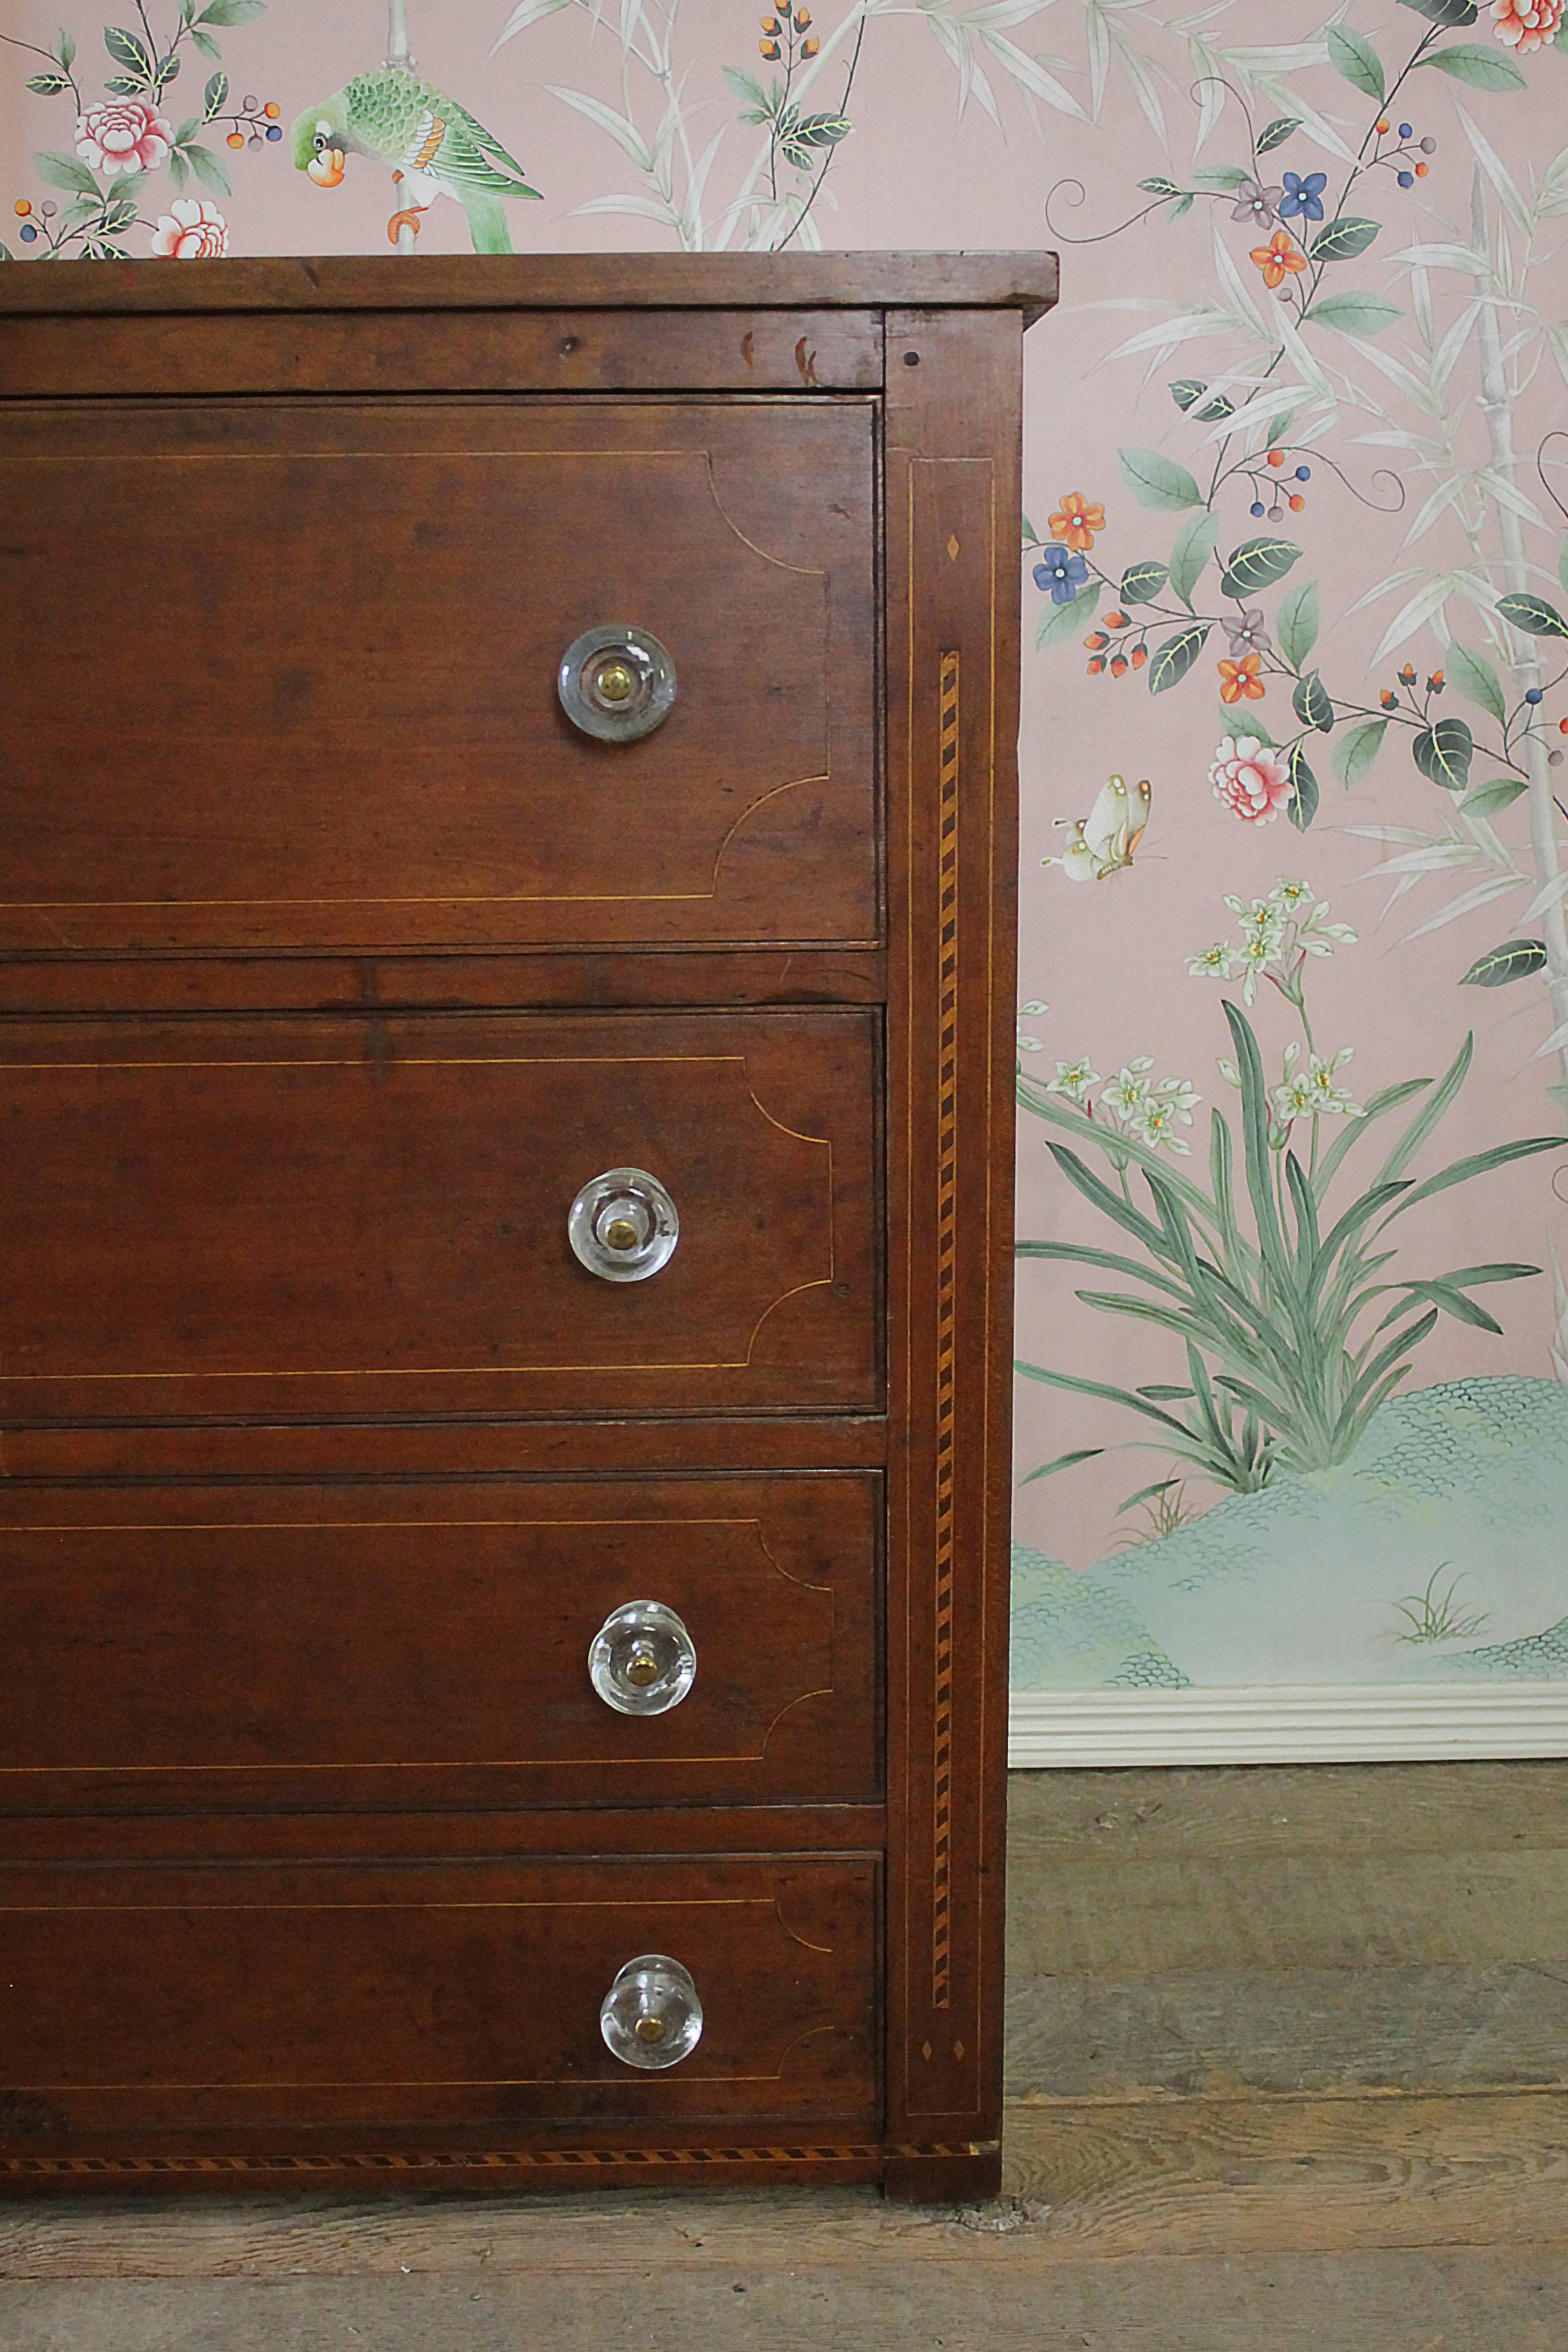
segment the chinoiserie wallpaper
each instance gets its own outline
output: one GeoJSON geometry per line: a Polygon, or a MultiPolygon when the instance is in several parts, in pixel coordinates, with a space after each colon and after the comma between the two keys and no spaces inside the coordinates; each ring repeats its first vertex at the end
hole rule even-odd
{"type": "MultiPolygon", "coordinates": [[[[1352,0],[1330,16],[1279,0],[116,0],[111,16],[66,0],[0,0],[1,237],[15,268],[105,256],[384,250],[389,235],[426,249],[1054,246],[1063,254],[1063,308],[1031,336],[1020,586],[1026,629],[1015,1682],[1027,1688],[1534,1682],[1568,1678],[1568,44],[1563,0],[1352,0]]],[[[28,658],[27,615],[6,614],[10,658],[28,658]]]]}

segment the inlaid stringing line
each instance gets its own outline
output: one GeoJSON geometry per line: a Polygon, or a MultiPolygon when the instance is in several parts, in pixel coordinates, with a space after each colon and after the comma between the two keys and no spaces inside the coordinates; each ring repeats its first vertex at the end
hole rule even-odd
{"type": "Polygon", "coordinates": [[[936,1362],[934,1576],[934,1748],[932,1909],[932,2005],[946,2010],[951,1996],[952,1712],[958,1038],[958,852],[960,656],[955,649],[939,656],[939,766],[938,1101],[936,1173],[936,1362]]]}

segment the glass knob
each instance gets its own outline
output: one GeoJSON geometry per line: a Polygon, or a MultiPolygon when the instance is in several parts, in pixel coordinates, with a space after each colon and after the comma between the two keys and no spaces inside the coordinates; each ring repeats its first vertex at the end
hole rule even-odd
{"type": "Polygon", "coordinates": [[[575,639],[563,658],[558,674],[558,696],[568,717],[580,730],[605,741],[629,741],[653,731],[668,715],[677,693],[674,662],[665,646],[648,631],[626,624],[595,627],[575,639]]]}
{"type": "Polygon", "coordinates": [[[587,1663],[595,1691],[608,1706],[625,1715],[647,1716],[666,1713],[680,1704],[691,1688],[697,1667],[695,1646],[680,1617],[664,1603],[641,1599],[623,1604],[608,1616],[591,1645],[587,1663]]]}
{"type": "Polygon", "coordinates": [[[656,1178],[642,1170],[621,1168],[605,1172],[584,1186],[571,1204],[567,1231],[573,1251],[584,1266],[605,1280],[620,1283],[646,1280],[666,1265],[679,1240],[679,1217],[670,1196],[656,1178]]]}
{"type": "Polygon", "coordinates": [[[635,2068],[652,2071],[671,2067],[688,2056],[696,2046],[703,2031],[703,2008],[689,1971],[667,1955],[645,1954],[627,1962],[618,1972],[600,2008],[602,2037],[614,2056],[635,2068]]]}

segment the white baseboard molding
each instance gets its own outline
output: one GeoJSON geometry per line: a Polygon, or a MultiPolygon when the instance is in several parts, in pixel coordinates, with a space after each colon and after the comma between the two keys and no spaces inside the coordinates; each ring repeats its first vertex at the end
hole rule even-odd
{"type": "Polygon", "coordinates": [[[1479,1688],[1473,1684],[1013,1691],[1009,1709],[1009,1765],[1014,1769],[1079,1769],[1140,1766],[1568,1757],[1568,1680],[1479,1688]]]}

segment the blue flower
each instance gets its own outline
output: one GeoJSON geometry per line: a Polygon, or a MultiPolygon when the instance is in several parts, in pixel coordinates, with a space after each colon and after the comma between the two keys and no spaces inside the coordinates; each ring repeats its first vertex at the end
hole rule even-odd
{"type": "Polygon", "coordinates": [[[1321,220],[1325,216],[1321,195],[1327,183],[1327,173],[1316,171],[1303,177],[1287,170],[1283,174],[1284,194],[1278,206],[1279,215],[1283,219],[1298,214],[1302,220],[1321,220]]]}
{"type": "Polygon", "coordinates": [[[1063,544],[1052,543],[1043,547],[1041,561],[1035,566],[1033,575],[1036,583],[1041,590],[1049,592],[1054,604],[1062,604],[1073,601],[1089,579],[1088,566],[1083,554],[1069,551],[1063,544]]]}

